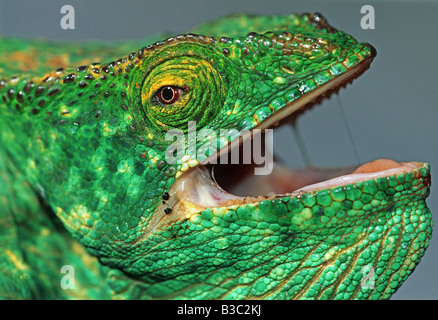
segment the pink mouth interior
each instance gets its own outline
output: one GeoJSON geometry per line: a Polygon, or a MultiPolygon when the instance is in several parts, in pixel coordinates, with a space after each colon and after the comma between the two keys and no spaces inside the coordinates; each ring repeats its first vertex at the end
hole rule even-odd
{"type": "Polygon", "coordinates": [[[402,172],[411,170],[416,167],[408,163],[401,163],[388,159],[379,159],[362,165],[355,169],[351,167],[331,169],[323,169],[311,168],[304,170],[292,170],[277,164],[270,175],[262,176],[263,175],[256,176],[252,174],[253,170],[250,166],[228,165],[215,167],[215,177],[216,181],[224,190],[235,195],[256,197],[260,195],[269,196],[275,194],[289,194],[302,188],[307,188],[314,184],[319,184],[320,188],[324,188],[324,181],[334,179],[336,180],[327,183],[327,185],[335,185],[338,181],[340,185],[344,179],[335,179],[338,177],[348,176],[351,180],[355,180],[355,176],[359,179],[366,179],[366,175],[374,176],[378,173],[391,169],[402,172]]]}
{"type": "Polygon", "coordinates": [[[419,164],[412,162],[405,162],[401,163],[388,159],[380,159],[366,163],[357,168],[325,169],[292,170],[276,164],[271,174],[267,175],[254,175],[253,165],[216,165],[211,175],[206,167],[196,168],[183,177],[178,193],[179,198],[185,199],[199,207],[229,206],[245,202],[261,201],[265,199],[284,196],[295,196],[302,192],[310,192],[358,182],[383,176],[389,176],[397,173],[409,171],[417,168],[419,164]]]}

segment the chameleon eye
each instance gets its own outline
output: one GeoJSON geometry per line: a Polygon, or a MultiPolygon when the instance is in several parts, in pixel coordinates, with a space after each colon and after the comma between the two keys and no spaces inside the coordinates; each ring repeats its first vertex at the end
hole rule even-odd
{"type": "Polygon", "coordinates": [[[157,52],[151,61],[145,64],[145,70],[138,73],[138,77],[133,81],[137,84],[142,82],[142,86],[133,86],[133,97],[141,97],[141,110],[145,116],[145,120],[149,121],[153,127],[163,133],[175,128],[188,132],[188,125],[190,121],[195,121],[198,129],[209,125],[219,112],[225,103],[226,96],[225,87],[226,82],[222,75],[216,67],[225,68],[229,60],[212,60],[210,49],[189,43],[179,43],[157,52]],[[192,53],[187,54],[188,50],[192,53]]]}
{"type": "Polygon", "coordinates": [[[181,89],[177,87],[171,86],[165,86],[160,88],[157,92],[157,97],[160,103],[166,105],[172,104],[179,100],[179,99],[181,95],[181,89]]]}

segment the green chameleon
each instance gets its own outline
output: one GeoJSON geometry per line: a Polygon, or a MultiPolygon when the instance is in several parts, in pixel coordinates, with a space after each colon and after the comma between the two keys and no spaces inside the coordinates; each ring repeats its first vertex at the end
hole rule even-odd
{"type": "Polygon", "coordinates": [[[429,193],[430,173],[429,164],[379,159],[348,171],[320,171],[318,179],[310,172],[301,175],[305,185],[297,186],[298,173],[275,165],[272,175],[259,177],[266,188],[270,180],[277,193],[255,197],[234,195],[219,187],[215,177],[238,182],[240,176],[230,169],[212,172],[215,167],[199,160],[199,155],[212,159],[233,142],[246,141],[251,131],[244,137],[217,135],[220,129],[236,130],[267,129],[289,116],[305,109],[313,102],[351,81],[367,69],[376,54],[375,49],[330,26],[321,14],[258,16],[238,15],[203,24],[188,34],[178,35],[152,44],[129,41],[116,45],[92,43],[79,45],[0,38],[0,298],[12,299],[387,299],[414,270],[429,243],[432,230],[432,219],[425,200],[429,193]],[[175,162],[168,161],[169,147],[184,144],[168,138],[168,133],[177,128],[190,144],[190,121],[206,134],[198,136],[193,148],[184,148],[175,162]]]}

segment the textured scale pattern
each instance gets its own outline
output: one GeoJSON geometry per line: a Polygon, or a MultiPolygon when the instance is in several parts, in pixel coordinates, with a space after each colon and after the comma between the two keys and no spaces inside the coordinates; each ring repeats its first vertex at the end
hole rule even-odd
{"type": "MultiPolygon", "coordinates": [[[[234,16],[203,24],[191,33],[143,42],[130,41],[120,44],[61,44],[0,38],[0,262],[0,297],[4,298],[191,299],[369,299],[388,298],[410,274],[422,256],[431,236],[432,222],[425,200],[429,193],[430,173],[427,163],[412,172],[304,194],[210,208],[195,208],[191,211],[178,211],[172,188],[198,162],[189,151],[175,165],[166,162],[165,153],[171,142],[165,140],[165,133],[176,128],[187,132],[190,121],[196,121],[197,128],[217,132],[221,129],[251,130],[273,116],[374,57],[373,47],[329,26],[321,14],[286,16],[234,16]],[[170,85],[181,88],[183,96],[174,104],[164,105],[157,99],[157,90],[170,85]],[[76,290],[60,289],[60,267],[71,264],[75,271],[76,290]],[[363,267],[372,265],[377,277],[374,289],[362,287],[363,267]]],[[[206,145],[214,147],[213,153],[233,140],[206,133],[195,147],[204,154],[206,145]]]]}

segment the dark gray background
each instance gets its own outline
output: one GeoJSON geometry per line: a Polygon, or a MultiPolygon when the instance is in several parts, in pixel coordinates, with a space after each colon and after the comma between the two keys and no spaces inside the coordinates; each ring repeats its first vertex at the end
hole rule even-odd
{"type": "MultiPolygon", "coordinates": [[[[355,148],[361,163],[379,158],[389,158],[399,161],[425,161],[430,163],[432,170],[432,190],[428,203],[437,222],[438,212],[438,105],[437,101],[438,63],[437,19],[438,7],[436,1],[329,1],[282,1],[278,0],[260,1],[249,0],[217,1],[194,0],[190,1],[107,1],[46,1],[0,0],[0,34],[5,36],[36,37],[67,40],[97,39],[110,40],[133,38],[142,38],[164,31],[179,33],[186,32],[199,23],[231,13],[286,14],[294,12],[321,12],[332,25],[354,36],[360,41],[368,42],[376,47],[378,54],[370,69],[365,74],[339,93],[303,115],[298,122],[298,127],[308,149],[312,164],[317,166],[357,164],[355,148]],[[362,30],[360,26],[360,8],[366,4],[373,5],[376,15],[376,30],[362,30]],[[60,7],[65,4],[70,4],[75,8],[76,30],[63,30],[60,26],[60,7]],[[354,142],[354,148],[350,140],[346,121],[354,142]],[[347,119],[344,123],[340,103],[347,119]]],[[[391,299],[438,299],[438,231],[435,225],[432,241],[419,266],[391,299]]],[[[299,167],[303,164],[296,144],[287,128],[280,128],[275,135],[275,154],[281,160],[299,167]]]]}

